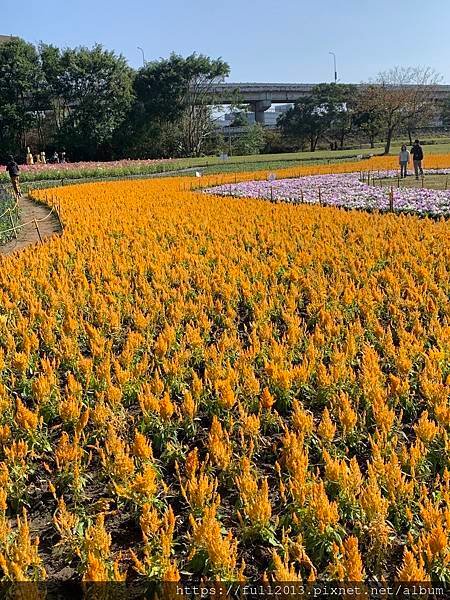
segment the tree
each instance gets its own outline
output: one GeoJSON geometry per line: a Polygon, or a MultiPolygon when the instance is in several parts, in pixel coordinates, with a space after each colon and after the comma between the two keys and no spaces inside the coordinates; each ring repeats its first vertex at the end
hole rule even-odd
{"type": "Polygon", "coordinates": [[[4,153],[24,153],[27,142],[27,132],[36,124],[36,115],[37,101],[36,92],[42,84],[42,73],[37,52],[34,46],[20,39],[14,39],[0,46],[0,150],[4,153]]]}
{"type": "Polygon", "coordinates": [[[361,95],[360,104],[366,112],[375,112],[380,114],[384,124],[386,141],[384,153],[388,155],[394,133],[401,127],[405,127],[414,120],[431,118],[431,114],[434,109],[433,94],[435,88],[441,77],[431,68],[414,67],[396,67],[379,74],[373,83],[369,84],[361,95]]]}
{"type": "Polygon", "coordinates": [[[375,141],[384,127],[382,116],[378,111],[367,111],[363,110],[356,113],[354,122],[355,128],[366,136],[370,144],[371,149],[375,147],[375,141]]]}
{"type": "Polygon", "coordinates": [[[124,58],[104,49],[99,44],[90,49],[84,47],[62,51],[50,46],[41,46],[40,53],[47,86],[45,94],[52,106],[56,131],[55,137],[58,144],[68,149],[71,157],[80,159],[109,158],[114,135],[123,121],[131,104],[133,96],[132,84],[133,75],[124,58]]]}
{"type": "Polygon", "coordinates": [[[213,116],[214,99],[212,93],[215,85],[221,82],[229,73],[229,66],[221,59],[212,59],[203,55],[192,54],[185,58],[172,52],[168,59],[150,62],[138,72],[135,83],[136,100],[143,107],[141,127],[147,127],[149,121],[161,123],[168,122],[178,126],[180,151],[187,156],[198,156],[210,137],[214,135],[214,121],[213,116]]]}
{"type": "Polygon", "coordinates": [[[290,140],[283,135],[280,129],[272,130],[274,129],[266,129],[264,132],[265,141],[265,145],[262,152],[266,154],[273,154],[278,153],[295,152],[297,146],[290,140]]]}
{"type": "MultiPolygon", "coordinates": [[[[39,47],[39,52],[42,70],[45,83],[40,90],[40,103],[46,107],[46,117],[45,122],[49,140],[42,131],[42,144],[44,147],[49,143],[55,143],[64,123],[66,117],[70,111],[70,100],[67,96],[65,88],[65,72],[60,49],[52,45],[42,44],[39,47]]],[[[44,123],[40,128],[44,129],[44,123]]]]}
{"type": "Polygon", "coordinates": [[[345,139],[352,131],[354,127],[355,106],[357,95],[355,86],[350,84],[333,84],[319,84],[314,90],[314,95],[317,99],[317,103],[320,108],[325,111],[329,124],[329,130],[327,134],[330,139],[338,142],[340,148],[343,148],[345,139]]]}
{"type": "Polygon", "coordinates": [[[354,91],[354,87],[349,85],[331,84],[322,83],[312,89],[310,96],[299,99],[292,108],[278,118],[278,124],[284,134],[297,140],[301,143],[308,140],[311,151],[315,151],[318,141],[327,135],[333,139],[338,139],[342,148],[346,136],[351,131],[353,124],[352,110],[354,91]]]}
{"type": "Polygon", "coordinates": [[[358,92],[354,109],[354,123],[355,129],[363,134],[369,142],[372,149],[375,145],[375,141],[384,127],[383,116],[382,111],[374,108],[367,111],[365,95],[367,90],[365,90],[358,92]]]}
{"type": "Polygon", "coordinates": [[[234,114],[233,117],[232,127],[247,127],[249,123],[247,115],[247,113],[243,111],[239,111],[234,114]]]}
{"type": "Polygon", "coordinates": [[[244,134],[240,136],[236,145],[235,150],[235,154],[246,155],[259,154],[265,145],[265,133],[261,124],[257,123],[248,128],[244,134]]]}
{"type": "Polygon", "coordinates": [[[318,109],[314,98],[310,96],[298,100],[295,105],[279,117],[277,123],[283,134],[290,138],[296,139],[302,145],[305,140],[309,141],[310,151],[315,151],[319,138],[326,130],[328,126],[322,113],[318,109]]]}
{"type": "Polygon", "coordinates": [[[446,99],[441,109],[441,113],[442,123],[445,128],[450,128],[450,99],[446,99]]]}

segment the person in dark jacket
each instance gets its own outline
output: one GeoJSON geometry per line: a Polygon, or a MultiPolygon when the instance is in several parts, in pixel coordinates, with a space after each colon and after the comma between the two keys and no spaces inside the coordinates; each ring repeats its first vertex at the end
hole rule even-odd
{"type": "Polygon", "coordinates": [[[419,179],[419,171],[421,176],[423,176],[422,159],[423,161],[423,150],[418,139],[416,139],[411,149],[411,154],[413,161],[415,175],[417,180],[419,179]]]}
{"type": "Polygon", "coordinates": [[[15,161],[13,155],[9,155],[9,160],[6,166],[6,171],[8,171],[14,191],[16,196],[21,196],[21,193],[19,181],[19,177],[20,169],[18,165],[15,161]]]}

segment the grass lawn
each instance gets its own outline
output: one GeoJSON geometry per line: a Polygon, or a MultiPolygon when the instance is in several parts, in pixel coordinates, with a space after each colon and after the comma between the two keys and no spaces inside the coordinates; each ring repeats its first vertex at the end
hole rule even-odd
{"type": "MultiPolygon", "coordinates": [[[[202,166],[202,173],[209,174],[227,172],[235,172],[279,169],[308,164],[309,165],[346,161],[355,159],[359,155],[381,155],[384,148],[381,144],[374,148],[350,149],[333,151],[327,150],[319,150],[315,152],[304,152],[273,154],[266,154],[230,157],[226,162],[218,161],[217,157],[210,157],[198,159],[181,159],[184,166],[202,166]]],[[[439,143],[428,143],[432,140],[423,140],[423,145],[426,167],[433,168],[432,155],[450,153],[450,138],[442,138],[439,143]]],[[[394,140],[390,154],[394,156],[399,153],[404,140],[394,140]]]]}
{"type": "Polygon", "coordinates": [[[407,177],[399,180],[395,178],[385,178],[378,180],[381,185],[388,187],[394,185],[396,188],[399,184],[402,187],[414,188],[419,189],[423,187],[426,188],[440,190],[446,190],[450,189],[450,176],[443,174],[436,174],[425,175],[422,183],[422,179],[416,180],[414,174],[409,174],[407,177]]]}
{"type": "MultiPolygon", "coordinates": [[[[218,157],[210,157],[186,159],[177,159],[182,166],[200,166],[211,167],[221,164],[223,171],[234,171],[236,165],[253,164],[252,168],[259,169],[258,163],[264,163],[272,165],[276,164],[277,168],[281,168],[279,163],[288,163],[282,166],[291,166],[296,163],[309,162],[316,164],[322,162],[333,162],[352,159],[359,155],[382,154],[384,149],[384,144],[378,143],[375,148],[349,149],[330,151],[332,150],[318,150],[314,152],[304,152],[269,154],[264,154],[244,156],[230,156],[226,162],[221,161],[218,157]]],[[[429,154],[441,154],[450,153],[450,138],[436,138],[432,144],[432,140],[422,139],[423,146],[425,157],[429,154]]],[[[390,154],[395,155],[399,153],[401,145],[406,141],[400,139],[393,141],[391,148],[390,154]]],[[[268,167],[260,167],[264,169],[268,167]]]]}
{"type": "MultiPolygon", "coordinates": [[[[138,176],[147,176],[178,171],[185,169],[199,169],[205,174],[281,169],[291,167],[356,160],[359,155],[382,155],[384,146],[380,143],[374,148],[361,148],[332,151],[328,150],[319,150],[315,152],[302,152],[240,156],[230,156],[225,162],[219,156],[196,157],[175,159],[168,161],[156,161],[145,164],[134,162],[119,166],[115,163],[86,163],[81,167],[69,164],[59,172],[57,169],[43,169],[33,172],[22,171],[21,182],[40,182],[82,180],[112,178],[124,178],[138,176]]],[[[423,139],[426,168],[433,168],[433,155],[450,153],[450,138],[423,139]]],[[[404,140],[394,140],[391,150],[391,155],[397,155],[404,140]]],[[[0,182],[8,183],[7,173],[0,173],[0,182]]],[[[193,175],[191,171],[178,174],[193,175]]]]}

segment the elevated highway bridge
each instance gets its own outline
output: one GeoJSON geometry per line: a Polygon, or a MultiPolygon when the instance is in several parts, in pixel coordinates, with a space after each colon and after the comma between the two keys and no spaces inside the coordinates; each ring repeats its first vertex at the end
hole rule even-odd
{"type": "MultiPolygon", "coordinates": [[[[254,113],[256,122],[264,123],[264,112],[270,108],[272,104],[277,104],[293,103],[302,97],[310,95],[313,88],[318,84],[304,83],[227,83],[216,84],[211,91],[217,104],[232,104],[238,97],[238,101],[249,105],[254,113]]],[[[437,85],[431,87],[432,95],[436,102],[441,102],[446,99],[450,98],[450,85],[437,85]]],[[[367,84],[356,84],[356,88],[364,88],[367,84]]]]}

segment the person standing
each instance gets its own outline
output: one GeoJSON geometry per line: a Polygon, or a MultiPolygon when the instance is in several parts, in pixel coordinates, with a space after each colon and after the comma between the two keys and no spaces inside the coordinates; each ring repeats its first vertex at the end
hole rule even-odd
{"type": "Polygon", "coordinates": [[[401,145],[401,150],[399,154],[399,162],[401,170],[401,178],[403,178],[407,176],[407,170],[410,159],[410,154],[405,144],[401,145]]]}
{"type": "Polygon", "coordinates": [[[31,166],[32,164],[33,166],[34,162],[33,156],[31,152],[30,147],[27,146],[26,161],[27,165],[31,166]]]}
{"type": "Polygon", "coordinates": [[[411,154],[413,158],[413,162],[415,175],[417,180],[419,179],[419,171],[421,176],[423,176],[423,169],[422,165],[423,155],[423,150],[418,139],[416,139],[411,149],[411,154]]]}
{"type": "Polygon", "coordinates": [[[21,196],[21,192],[19,182],[19,177],[20,169],[18,165],[15,161],[13,155],[9,155],[9,160],[6,166],[6,171],[8,171],[11,181],[16,197],[21,196]]]}

